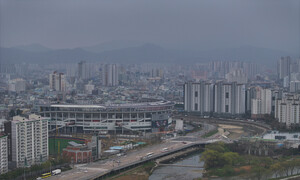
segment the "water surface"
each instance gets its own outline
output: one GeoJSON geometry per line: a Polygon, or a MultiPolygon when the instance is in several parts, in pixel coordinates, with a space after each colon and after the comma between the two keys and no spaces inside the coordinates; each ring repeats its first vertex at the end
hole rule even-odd
{"type": "MultiPolygon", "coordinates": [[[[193,180],[191,179],[202,177],[202,172],[203,168],[180,167],[168,166],[160,166],[154,170],[152,174],[149,178],[149,180],[193,180]]],[[[200,156],[199,154],[195,154],[183,158],[174,162],[170,162],[170,164],[187,165],[199,166],[203,167],[204,163],[203,161],[200,161],[200,156]]]]}

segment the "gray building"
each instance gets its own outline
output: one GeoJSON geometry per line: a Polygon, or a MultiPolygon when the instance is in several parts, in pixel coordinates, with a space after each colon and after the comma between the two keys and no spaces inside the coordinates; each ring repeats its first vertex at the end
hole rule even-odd
{"type": "Polygon", "coordinates": [[[219,82],[215,84],[214,89],[214,112],[217,113],[242,114],[245,114],[246,98],[245,90],[245,86],[244,84],[230,83],[219,82]]]}
{"type": "Polygon", "coordinates": [[[104,86],[115,86],[119,85],[119,80],[118,76],[119,76],[118,68],[116,64],[106,64],[105,66],[104,64],[102,78],[102,82],[104,86]]]}
{"type": "Polygon", "coordinates": [[[185,103],[184,109],[189,112],[196,111],[203,113],[208,113],[213,111],[213,84],[204,82],[197,83],[189,82],[184,85],[184,105],[185,103]]]}
{"type": "Polygon", "coordinates": [[[246,102],[245,85],[241,84],[233,83],[216,82],[215,84],[204,82],[195,83],[189,82],[184,84],[184,99],[185,111],[190,112],[199,112],[203,114],[212,112],[220,114],[224,113],[229,114],[245,114],[246,102]]]}
{"type": "Polygon", "coordinates": [[[283,79],[287,76],[290,76],[290,71],[291,59],[288,55],[287,57],[281,57],[281,58],[278,62],[278,75],[279,79],[283,79]]]}

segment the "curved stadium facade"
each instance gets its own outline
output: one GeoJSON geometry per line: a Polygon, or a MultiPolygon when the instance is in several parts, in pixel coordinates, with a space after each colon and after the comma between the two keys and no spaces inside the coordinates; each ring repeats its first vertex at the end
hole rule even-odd
{"type": "Polygon", "coordinates": [[[49,125],[51,130],[58,128],[66,133],[87,133],[103,131],[109,132],[110,131],[118,132],[131,131],[150,131],[154,132],[162,130],[170,124],[172,120],[170,114],[174,104],[168,101],[159,101],[153,102],[127,104],[96,105],[79,105],[61,104],[39,105],[39,112],[42,117],[46,117],[50,119],[49,125]]]}

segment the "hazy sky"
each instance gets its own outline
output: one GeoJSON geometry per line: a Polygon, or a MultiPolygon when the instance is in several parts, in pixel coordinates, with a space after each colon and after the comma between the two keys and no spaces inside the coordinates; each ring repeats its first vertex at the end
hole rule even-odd
{"type": "Polygon", "coordinates": [[[130,40],[155,43],[170,48],[197,48],[201,50],[249,45],[293,52],[300,52],[300,0],[294,0],[171,0],[73,0],[0,0],[0,46],[7,47],[26,44],[37,43],[53,48],[70,48],[93,45],[109,41],[124,40],[130,40]]]}

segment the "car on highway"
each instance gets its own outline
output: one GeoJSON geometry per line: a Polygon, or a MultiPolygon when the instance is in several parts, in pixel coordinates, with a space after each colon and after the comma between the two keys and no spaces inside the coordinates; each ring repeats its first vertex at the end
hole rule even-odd
{"type": "Polygon", "coordinates": [[[152,152],[148,153],[147,153],[146,157],[148,157],[148,158],[153,156],[154,153],[152,152]]]}
{"type": "Polygon", "coordinates": [[[167,152],[168,150],[168,148],[164,148],[163,147],[162,152],[167,152]]]}

